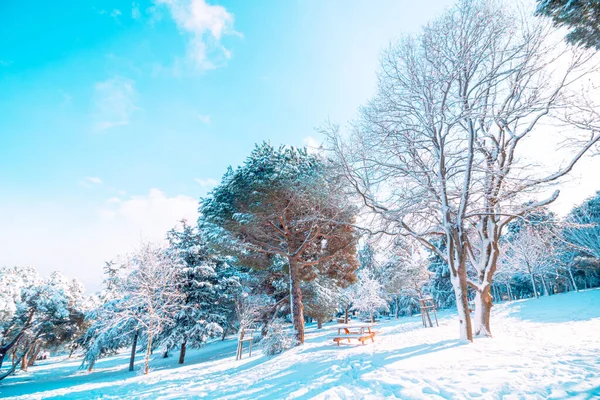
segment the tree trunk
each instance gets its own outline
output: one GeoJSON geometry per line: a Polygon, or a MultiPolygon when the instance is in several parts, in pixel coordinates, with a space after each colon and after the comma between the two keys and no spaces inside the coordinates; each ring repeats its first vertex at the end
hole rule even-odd
{"type": "Polygon", "coordinates": [[[396,319],[399,319],[399,296],[396,296],[395,301],[395,315],[396,319]]]}
{"type": "Polygon", "coordinates": [[[537,290],[535,279],[533,274],[530,269],[529,272],[532,288],[534,295],[536,298],[540,298],[539,297],[537,290]]]}
{"type": "Polygon", "coordinates": [[[507,282],[506,284],[507,292],[507,293],[508,298],[511,302],[513,299],[511,291],[510,286],[507,282]]]}
{"type": "Polygon", "coordinates": [[[569,267],[568,270],[571,282],[574,290],[578,292],[579,291],[576,283],[573,276],[571,267],[569,267]]]}
{"type": "Polygon", "coordinates": [[[181,345],[180,354],[178,363],[180,364],[184,364],[185,357],[186,353],[186,347],[187,339],[184,339],[181,345]]]}
{"type": "Polygon", "coordinates": [[[25,352],[21,358],[21,364],[20,369],[23,371],[27,371],[28,365],[28,357],[29,351],[25,352]]]}
{"type": "Polygon", "coordinates": [[[493,299],[490,292],[491,285],[485,285],[483,291],[477,290],[475,296],[475,336],[481,336],[492,337],[490,323],[491,309],[493,305],[493,299]]]}
{"type": "Polygon", "coordinates": [[[471,320],[469,311],[466,270],[465,270],[464,265],[458,272],[458,277],[451,277],[451,279],[455,294],[457,310],[459,319],[459,336],[461,340],[473,342],[473,336],[471,320]]]}
{"type": "Polygon", "coordinates": [[[91,373],[95,364],[95,360],[92,360],[89,365],[88,368],[88,372],[90,372],[91,373]]]}
{"type": "Polygon", "coordinates": [[[165,350],[162,355],[162,358],[168,358],[169,356],[169,350],[168,348],[166,349],[165,350]]]}
{"type": "Polygon", "coordinates": [[[28,328],[32,320],[34,313],[35,312],[31,311],[25,324],[18,334],[14,337],[12,341],[6,344],[0,345],[0,367],[1,369],[6,354],[18,343],[28,328]]]}
{"type": "Polygon", "coordinates": [[[348,324],[349,316],[349,307],[347,304],[345,307],[345,324],[348,324]]]}
{"type": "Polygon", "coordinates": [[[289,261],[290,275],[292,287],[292,317],[297,340],[298,344],[304,344],[304,321],[301,286],[300,288],[299,268],[297,260],[290,258],[289,261]]]}
{"type": "Polygon", "coordinates": [[[42,348],[41,343],[38,343],[37,346],[35,344],[30,352],[31,353],[32,353],[28,360],[27,366],[34,366],[36,360],[42,348]]]}
{"type": "Polygon", "coordinates": [[[317,320],[317,325],[318,329],[322,329],[322,320],[323,319],[319,318],[317,320]]]}
{"type": "Polygon", "coordinates": [[[135,356],[139,332],[137,329],[134,334],[131,351],[129,367],[129,371],[133,371],[134,369],[135,356]]]}
{"type": "Polygon", "coordinates": [[[68,358],[70,358],[68,359],[72,358],[72,355],[75,349],[75,346],[72,346],[70,350],[68,358]]]}
{"type": "Polygon", "coordinates": [[[227,332],[227,328],[224,328],[222,333],[221,340],[222,341],[224,341],[226,338],[227,332]]]}
{"type": "Polygon", "coordinates": [[[151,353],[153,336],[151,332],[149,330],[148,335],[148,344],[145,359],[144,374],[148,374],[149,372],[149,365],[150,357],[151,353]]]}
{"type": "Polygon", "coordinates": [[[550,295],[549,292],[546,282],[544,278],[543,274],[544,273],[540,274],[542,284],[544,292],[544,296],[548,296],[550,295]]]}

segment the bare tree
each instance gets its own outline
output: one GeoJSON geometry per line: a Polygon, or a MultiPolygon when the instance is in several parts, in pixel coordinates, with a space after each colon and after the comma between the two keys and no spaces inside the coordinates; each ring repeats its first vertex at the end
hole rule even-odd
{"type": "Polygon", "coordinates": [[[125,282],[125,290],[127,297],[120,313],[117,317],[126,320],[132,319],[136,321],[138,326],[145,332],[147,339],[147,346],[144,367],[144,374],[149,373],[149,361],[153,344],[153,340],[168,324],[172,324],[176,315],[184,306],[185,296],[180,292],[178,283],[181,277],[182,264],[181,260],[171,255],[163,248],[146,242],[134,255],[130,256],[126,263],[130,273],[125,282]]]}
{"type": "Polygon", "coordinates": [[[506,244],[506,248],[502,255],[502,264],[507,266],[510,271],[523,271],[529,276],[534,296],[539,297],[539,289],[536,284],[536,276],[541,279],[545,296],[549,294],[548,288],[545,282],[545,275],[551,270],[556,260],[552,233],[542,228],[538,230],[528,226],[522,228],[518,235],[511,241],[506,244]]]}
{"type": "Polygon", "coordinates": [[[583,77],[595,70],[593,54],[569,47],[556,38],[551,27],[538,20],[511,12],[506,6],[490,0],[463,0],[436,20],[428,24],[417,37],[407,38],[391,46],[382,56],[377,95],[361,110],[360,118],[353,125],[347,140],[336,125],[324,130],[344,169],[344,174],[366,208],[377,216],[380,226],[371,229],[393,235],[410,236],[438,255],[449,265],[460,322],[460,338],[472,341],[473,333],[468,305],[468,287],[476,293],[475,333],[491,337],[490,316],[492,297],[490,291],[500,252],[499,240],[503,230],[510,221],[534,209],[551,203],[558,197],[558,190],[542,201],[523,204],[528,194],[545,188],[570,172],[576,163],[600,138],[598,119],[586,102],[579,102],[576,93],[583,77]],[[518,155],[527,154],[523,144],[529,137],[556,135],[556,130],[548,127],[560,123],[563,132],[568,132],[573,150],[565,164],[551,171],[530,165],[518,155]],[[469,279],[466,268],[472,268],[476,279],[469,279]],[[436,246],[440,238],[444,238],[445,250],[436,246]]]}

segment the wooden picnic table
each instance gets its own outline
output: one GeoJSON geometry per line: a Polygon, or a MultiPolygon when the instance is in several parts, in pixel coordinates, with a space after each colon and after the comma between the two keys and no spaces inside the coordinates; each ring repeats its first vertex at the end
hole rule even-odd
{"type": "Polygon", "coordinates": [[[347,339],[349,343],[351,339],[356,339],[364,345],[365,340],[371,339],[374,343],[374,337],[377,332],[370,329],[376,325],[372,323],[354,323],[352,324],[345,324],[337,325],[332,327],[333,329],[337,329],[337,335],[332,337],[334,342],[339,346],[342,340],[347,339]]]}

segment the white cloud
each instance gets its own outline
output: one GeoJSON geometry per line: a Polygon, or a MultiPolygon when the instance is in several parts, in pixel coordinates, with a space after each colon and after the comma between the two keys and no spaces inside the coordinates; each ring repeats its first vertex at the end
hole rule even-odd
{"type": "Polygon", "coordinates": [[[217,185],[218,183],[218,181],[212,178],[208,178],[204,179],[200,178],[198,178],[194,179],[196,183],[198,183],[201,187],[206,188],[211,188],[217,185]]]}
{"type": "Polygon", "coordinates": [[[95,129],[99,131],[110,129],[119,126],[128,125],[132,114],[139,109],[136,105],[137,99],[137,94],[133,80],[123,77],[117,76],[105,81],[96,83],[95,87],[94,102],[95,109],[94,116],[95,123],[94,124],[95,129]]]}
{"type": "Polygon", "coordinates": [[[118,9],[113,9],[110,14],[111,17],[116,18],[122,14],[120,10],[118,9]]]}
{"type": "Polygon", "coordinates": [[[108,221],[115,221],[124,222],[134,227],[138,230],[145,236],[152,237],[153,240],[162,239],[167,231],[174,226],[176,222],[184,218],[190,221],[195,221],[197,217],[198,200],[190,196],[180,195],[173,197],[167,197],[165,193],[158,189],[154,188],[149,191],[148,195],[142,196],[133,196],[128,199],[110,198],[101,210],[101,215],[108,221]]]}
{"type": "Polygon", "coordinates": [[[141,13],[139,5],[135,2],[132,2],[132,6],[131,15],[132,19],[138,19],[141,17],[141,13]]]}
{"type": "Polygon", "coordinates": [[[200,114],[197,116],[200,121],[206,124],[209,124],[211,121],[211,116],[209,115],[202,115],[200,114]]]}
{"type": "Polygon", "coordinates": [[[202,70],[213,69],[231,57],[231,52],[220,43],[224,35],[241,35],[233,29],[234,21],[234,16],[221,6],[208,4],[203,0],[156,0],[156,4],[163,4],[168,8],[171,15],[181,32],[189,36],[187,55],[190,62],[197,68],[202,70]]]}
{"type": "Polygon", "coordinates": [[[192,197],[183,195],[169,196],[159,189],[152,189],[145,195],[122,197],[113,197],[98,205],[53,203],[48,201],[32,203],[22,202],[0,202],[0,241],[2,248],[0,255],[0,265],[26,265],[33,266],[46,276],[56,269],[68,276],[80,278],[89,290],[95,291],[100,287],[104,262],[135,249],[141,240],[160,241],[165,240],[166,232],[177,224],[183,217],[191,223],[196,223],[198,200],[192,197]]]}
{"type": "Polygon", "coordinates": [[[96,177],[89,177],[89,176],[80,180],[79,183],[82,186],[86,188],[91,188],[92,186],[101,185],[103,182],[100,178],[96,177]]]}
{"type": "Polygon", "coordinates": [[[313,137],[312,136],[308,136],[303,139],[302,145],[306,147],[308,152],[311,153],[316,153],[322,148],[322,144],[313,137]]]}
{"type": "Polygon", "coordinates": [[[102,180],[100,178],[96,177],[87,177],[84,179],[92,183],[97,184],[102,184],[102,180]]]}

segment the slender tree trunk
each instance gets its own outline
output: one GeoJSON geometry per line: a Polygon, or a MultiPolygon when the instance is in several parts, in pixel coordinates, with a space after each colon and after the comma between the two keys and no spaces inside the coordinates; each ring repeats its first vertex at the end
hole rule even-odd
{"type": "Polygon", "coordinates": [[[144,374],[148,374],[149,372],[149,364],[152,346],[153,336],[151,332],[149,330],[148,335],[148,344],[145,359],[144,374]]]}
{"type": "Polygon", "coordinates": [[[90,372],[91,373],[95,364],[95,360],[92,360],[89,365],[88,368],[88,372],[90,372]]]}
{"type": "Polygon", "coordinates": [[[544,296],[548,296],[550,295],[549,292],[543,273],[541,274],[540,275],[542,284],[544,292],[544,296]]]}
{"type": "Polygon", "coordinates": [[[509,283],[506,283],[507,293],[508,298],[511,302],[513,299],[509,283]]]}
{"type": "Polygon", "coordinates": [[[17,367],[18,363],[19,362],[13,362],[10,368],[4,372],[0,372],[0,381],[14,373],[17,367]]]}
{"type": "Polygon", "coordinates": [[[28,360],[28,366],[34,366],[36,360],[41,350],[41,343],[36,344],[38,345],[34,345],[33,349],[32,347],[31,355],[28,360]]]}
{"type": "Polygon", "coordinates": [[[537,290],[535,279],[533,274],[531,270],[529,268],[529,272],[532,288],[535,297],[538,298],[539,298],[539,296],[537,290]]]}
{"type": "Polygon", "coordinates": [[[348,324],[349,316],[349,305],[346,305],[345,308],[345,324],[348,324]]]}
{"type": "Polygon", "coordinates": [[[20,369],[23,371],[27,371],[28,367],[28,357],[29,351],[25,352],[21,358],[21,364],[20,369]]]}
{"type": "Polygon", "coordinates": [[[396,296],[395,301],[395,318],[398,319],[399,319],[399,296],[396,296]]]}
{"type": "Polygon", "coordinates": [[[292,286],[292,317],[294,326],[296,333],[296,337],[298,344],[304,344],[304,320],[301,288],[298,268],[299,268],[297,260],[290,258],[289,261],[290,274],[292,286]]]}
{"type": "Polygon", "coordinates": [[[579,291],[577,286],[576,282],[572,273],[572,268],[570,267],[569,266],[568,270],[571,283],[574,290],[578,292],[579,291]]]}
{"type": "Polygon", "coordinates": [[[185,337],[182,343],[180,351],[179,359],[178,363],[180,364],[184,364],[185,357],[186,353],[186,348],[187,340],[185,337]]]}
{"type": "Polygon", "coordinates": [[[137,329],[134,334],[131,350],[130,360],[129,367],[129,371],[134,371],[134,368],[135,356],[139,332],[137,329]]]}
{"type": "Polygon", "coordinates": [[[322,329],[322,322],[323,322],[321,318],[318,318],[317,321],[318,329],[322,329]]]}
{"type": "Polygon", "coordinates": [[[169,356],[169,350],[167,347],[163,353],[162,358],[168,358],[169,356]]]}
{"type": "Polygon", "coordinates": [[[68,359],[72,358],[72,355],[75,349],[75,346],[72,346],[70,350],[68,358],[70,358],[68,359]]]}

